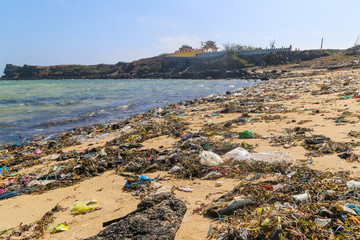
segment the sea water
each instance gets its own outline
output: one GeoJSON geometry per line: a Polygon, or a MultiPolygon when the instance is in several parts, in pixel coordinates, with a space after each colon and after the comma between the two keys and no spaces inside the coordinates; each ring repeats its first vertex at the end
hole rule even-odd
{"type": "Polygon", "coordinates": [[[233,80],[135,80],[34,80],[0,81],[0,143],[14,142],[22,139],[58,133],[78,127],[98,123],[114,122],[148,110],[154,107],[161,106],[181,101],[234,90],[250,85],[254,81],[233,80]]]}

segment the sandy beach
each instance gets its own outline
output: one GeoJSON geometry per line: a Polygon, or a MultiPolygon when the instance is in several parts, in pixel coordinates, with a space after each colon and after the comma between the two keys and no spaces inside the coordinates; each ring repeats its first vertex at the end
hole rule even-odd
{"type": "MultiPolygon", "coordinates": [[[[284,141],[277,137],[286,135],[291,129],[309,129],[305,134],[306,136],[323,135],[335,142],[344,142],[352,144],[352,153],[360,155],[359,140],[355,135],[348,134],[352,131],[358,131],[360,122],[360,107],[358,98],[353,98],[360,95],[360,72],[356,69],[344,68],[338,71],[308,69],[292,70],[292,74],[296,73],[297,77],[284,77],[280,79],[260,82],[242,91],[212,97],[213,101],[200,100],[187,105],[183,104],[173,107],[175,113],[169,113],[181,126],[175,135],[167,133],[153,134],[150,138],[140,142],[142,146],[138,147],[137,151],[155,149],[160,152],[166,150],[171,151],[181,139],[189,133],[201,132],[208,135],[207,141],[240,145],[244,142],[253,146],[252,152],[280,152],[290,154],[294,162],[319,171],[349,171],[351,177],[358,177],[360,172],[360,162],[340,158],[337,153],[310,155],[302,140],[284,141]],[[255,137],[247,139],[240,139],[237,133],[245,130],[253,131],[255,137]],[[230,127],[219,130],[218,126],[233,121],[230,127]],[[243,118],[244,122],[238,123],[234,120],[243,118]],[[221,111],[225,109],[236,109],[236,111],[221,111]]],[[[101,209],[82,215],[71,215],[68,209],[54,213],[55,220],[48,225],[40,239],[80,239],[96,235],[102,228],[102,222],[123,216],[136,209],[137,204],[141,201],[142,196],[134,196],[131,191],[123,191],[126,178],[118,174],[126,170],[126,164],[122,163],[115,168],[105,170],[96,176],[91,173],[86,178],[62,185],[62,183],[30,193],[0,201],[0,230],[15,228],[22,224],[28,224],[40,219],[43,215],[58,204],[66,209],[75,201],[94,199],[98,201],[101,209]],[[66,221],[70,230],[50,235],[51,229],[66,221]]],[[[223,176],[217,179],[205,180],[171,174],[162,167],[155,167],[156,171],[150,170],[136,175],[143,175],[153,179],[160,175],[161,188],[173,189],[175,196],[185,202],[187,210],[175,239],[206,239],[211,219],[203,216],[195,211],[202,204],[208,204],[233,188],[243,181],[237,177],[223,176]],[[192,192],[178,191],[177,187],[191,187],[192,192]]],[[[0,183],[4,185],[8,181],[15,178],[35,177],[40,174],[51,174],[60,164],[64,170],[80,163],[80,160],[72,157],[59,161],[60,154],[87,153],[94,148],[99,151],[105,148],[118,149],[123,140],[122,136],[130,136],[136,129],[136,125],[145,121],[153,126],[166,128],[164,115],[158,114],[152,118],[134,117],[129,120],[132,127],[111,128],[94,131],[75,145],[63,146],[52,152],[45,151],[48,142],[43,141],[31,149],[40,148],[45,152],[32,164],[20,164],[6,165],[9,172],[17,175],[2,175],[0,183]]],[[[11,148],[3,148],[1,154],[11,155],[11,148]]],[[[12,156],[6,161],[10,163],[22,157],[12,156]]],[[[5,239],[11,231],[7,231],[1,238],[5,239]]],[[[22,239],[14,237],[9,239],[22,239]]],[[[150,129],[147,133],[152,133],[150,129]]]]}

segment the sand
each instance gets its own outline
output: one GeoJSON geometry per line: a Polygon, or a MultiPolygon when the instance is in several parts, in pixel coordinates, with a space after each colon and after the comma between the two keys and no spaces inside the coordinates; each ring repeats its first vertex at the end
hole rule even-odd
{"type": "MultiPolygon", "coordinates": [[[[17,226],[22,223],[26,224],[38,220],[58,203],[64,207],[68,207],[76,200],[84,200],[95,199],[99,201],[101,209],[87,214],[74,216],[68,211],[55,213],[55,222],[50,225],[48,231],[41,239],[79,239],[94,235],[102,229],[102,222],[117,218],[134,210],[141,199],[122,190],[126,180],[113,171],[108,171],[100,176],[85,180],[73,186],[53,190],[40,194],[22,195],[15,198],[0,201],[0,230],[17,226]],[[63,221],[69,224],[69,230],[65,232],[54,234],[49,233],[52,228],[63,221]]],[[[297,98],[289,98],[285,101],[267,103],[267,105],[282,103],[291,111],[284,113],[276,113],[282,117],[277,120],[256,122],[231,129],[236,132],[248,129],[262,136],[281,134],[288,128],[299,126],[313,129],[313,134],[322,134],[336,141],[359,141],[347,135],[350,130],[359,130],[360,120],[357,116],[346,118],[354,121],[350,123],[335,123],[332,118],[340,116],[344,111],[350,111],[356,115],[360,115],[360,105],[357,99],[340,99],[341,92],[313,96],[310,91],[319,89],[327,79],[340,80],[350,77],[357,80],[348,84],[354,89],[360,89],[360,72],[351,69],[338,71],[319,71],[320,75],[308,77],[298,77],[299,81],[312,81],[311,85],[301,86],[289,89],[289,93],[293,91],[300,91],[297,98]],[[308,92],[302,92],[305,88],[311,90],[308,92]],[[313,112],[319,109],[319,113],[313,112]]],[[[210,220],[193,211],[202,203],[210,203],[213,199],[230,190],[240,182],[236,179],[219,178],[223,186],[215,187],[215,180],[191,180],[175,179],[166,172],[157,172],[145,175],[152,178],[160,174],[163,178],[168,179],[160,182],[163,186],[174,187],[191,187],[193,192],[175,191],[176,197],[184,200],[188,209],[181,226],[176,235],[176,239],[205,239],[209,228],[210,220]]],[[[307,151],[297,141],[291,148],[285,148],[281,146],[271,146],[268,139],[246,139],[249,144],[256,145],[255,152],[268,152],[279,151],[291,154],[297,162],[306,162],[310,161],[314,164],[308,164],[310,168],[322,171],[332,171],[349,170],[352,176],[360,176],[360,164],[356,162],[348,162],[339,158],[336,154],[310,158],[305,155],[307,151]]],[[[190,123],[188,131],[195,131],[201,129],[205,124],[222,122],[240,117],[242,113],[221,114],[217,116],[211,116],[214,111],[225,108],[220,103],[207,104],[207,111],[190,111],[205,106],[199,105],[191,107],[184,116],[179,117],[190,123]]],[[[108,134],[98,134],[96,138],[90,139],[80,145],[67,148],[62,151],[82,151],[90,147],[101,146],[118,136],[119,132],[108,134]]],[[[162,136],[143,142],[144,148],[170,149],[178,139],[162,136]]],[[[20,170],[24,173],[39,169],[56,165],[53,160],[48,159],[42,165],[20,170]]],[[[239,143],[245,140],[235,138],[225,140],[234,143],[239,143]]],[[[284,78],[275,81],[280,85],[288,80],[284,78]]],[[[360,153],[360,148],[356,148],[354,152],[360,153]]],[[[261,113],[253,116],[254,117],[262,117],[261,113]]],[[[276,90],[273,94],[279,94],[276,90]]]]}

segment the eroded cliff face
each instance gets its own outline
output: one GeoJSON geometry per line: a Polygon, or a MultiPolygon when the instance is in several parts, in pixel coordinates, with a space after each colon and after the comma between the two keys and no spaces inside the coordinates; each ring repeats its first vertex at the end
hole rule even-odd
{"type": "Polygon", "coordinates": [[[264,56],[254,55],[246,57],[239,56],[235,53],[230,52],[223,56],[215,58],[205,58],[201,59],[195,58],[173,58],[162,55],[155,57],[138,60],[130,63],[120,62],[116,64],[80,65],[31,66],[27,65],[22,66],[16,66],[11,64],[7,64],[2,79],[14,80],[21,79],[119,79],[159,78],[184,79],[204,79],[209,78],[213,79],[230,78],[246,78],[251,79],[269,77],[277,77],[277,75],[269,76],[256,75],[249,73],[245,67],[249,67],[263,65],[274,65],[311,59],[328,55],[326,52],[314,51],[304,51],[300,52],[284,52],[272,53],[264,56]]]}

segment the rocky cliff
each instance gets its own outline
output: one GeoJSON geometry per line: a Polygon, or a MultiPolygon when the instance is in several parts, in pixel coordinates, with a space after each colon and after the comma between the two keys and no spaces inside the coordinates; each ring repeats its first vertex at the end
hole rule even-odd
{"type": "Polygon", "coordinates": [[[275,65],[313,59],[322,56],[330,55],[325,51],[302,51],[298,52],[282,52],[272,53],[265,55],[254,55],[246,57],[239,56],[235,53],[231,52],[223,56],[215,58],[205,58],[201,59],[195,58],[173,58],[162,55],[155,57],[138,60],[130,63],[120,62],[116,64],[80,65],[33,66],[28,65],[18,66],[7,64],[2,79],[12,80],[25,79],[138,79],[149,78],[153,79],[157,78],[172,79],[210,79],[233,78],[262,79],[260,78],[275,78],[279,76],[279,73],[254,74],[247,71],[247,67],[266,65],[275,65]]]}

